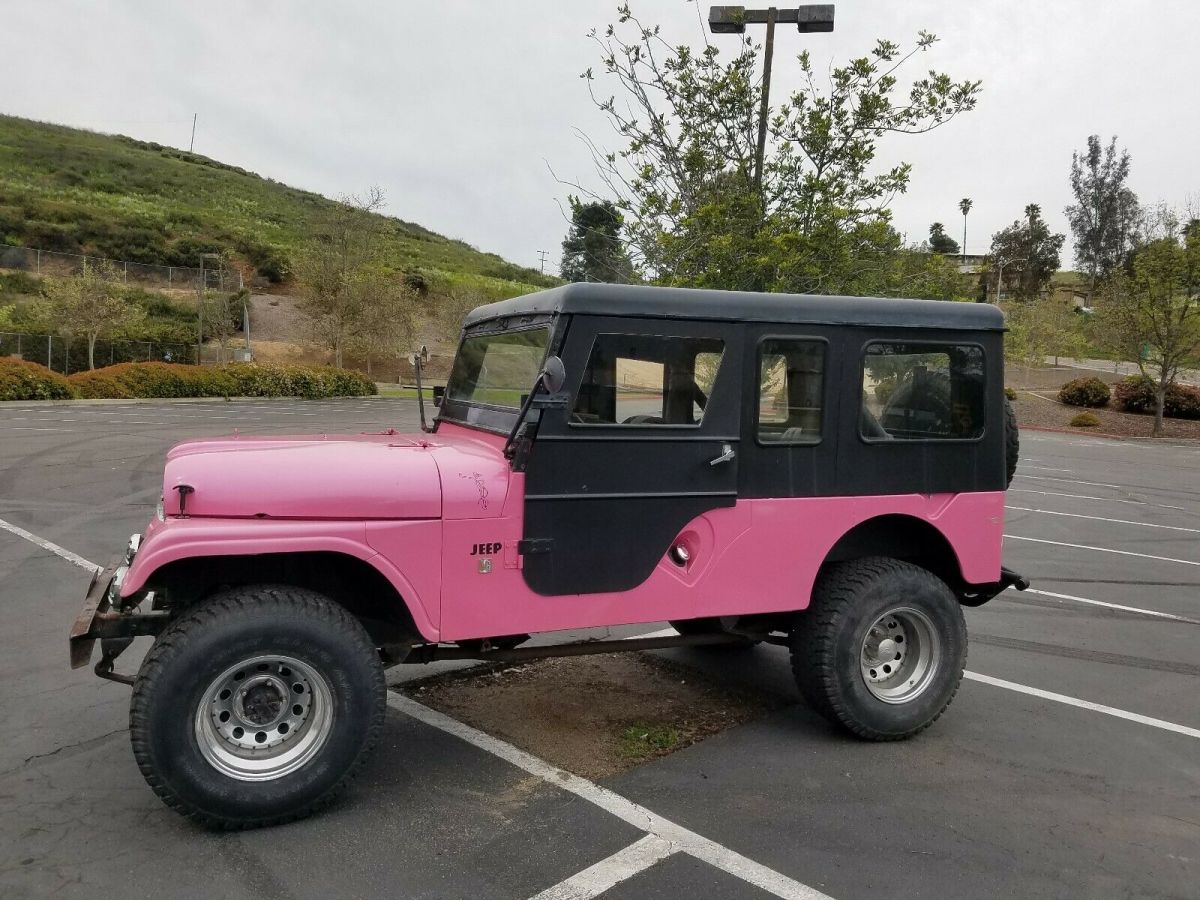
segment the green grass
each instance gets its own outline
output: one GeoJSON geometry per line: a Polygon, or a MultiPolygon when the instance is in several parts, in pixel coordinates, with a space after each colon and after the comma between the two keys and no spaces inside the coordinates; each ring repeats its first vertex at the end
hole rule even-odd
{"type": "Polygon", "coordinates": [[[629,759],[640,760],[664,755],[675,750],[684,738],[683,733],[677,728],[671,726],[653,723],[637,722],[622,729],[619,734],[619,745],[621,754],[629,759]]]}
{"type": "MultiPolygon", "coordinates": [[[[84,253],[149,264],[195,266],[200,253],[232,251],[254,265],[262,275],[276,281],[286,278],[291,255],[305,243],[315,221],[333,202],[319,195],[288,186],[234,166],[158,144],[0,115],[0,243],[65,252],[84,253]]],[[[398,271],[419,271],[450,286],[466,286],[498,299],[554,284],[557,280],[401,219],[385,218],[385,262],[398,271]]]]}

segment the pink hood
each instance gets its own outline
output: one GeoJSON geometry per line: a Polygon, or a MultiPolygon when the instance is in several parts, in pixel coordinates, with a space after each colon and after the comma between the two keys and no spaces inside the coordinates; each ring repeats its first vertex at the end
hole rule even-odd
{"type": "Polygon", "coordinates": [[[475,519],[501,516],[507,496],[512,471],[500,451],[503,437],[447,425],[430,435],[371,434],[292,437],[238,437],[190,441],[177,445],[168,453],[163,485],[164,513],[179,515],[180,485],[190,486],[185,508],[187,516],[204,517],[371,520],[388,519],[475,519]]]}
{"type": "Polygon", "coordinates": [[[228,438],[191,441],[175,446],[168,454],[163,486],[164,510],[167,515],[180,514],[180,484],[194,488],[186,497],[186,515],[200,517],[241,517],[311,519],[391,519],[440,518],[442,510],[439,472],[426,443],[402,435],[373,434],[270,438],[228,438]]]}

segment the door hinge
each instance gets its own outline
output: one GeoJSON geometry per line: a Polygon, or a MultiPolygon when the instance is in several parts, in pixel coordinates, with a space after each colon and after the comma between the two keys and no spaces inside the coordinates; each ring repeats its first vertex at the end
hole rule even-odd
{"type": "Polygon", "coordinates": [[[517,545],[518,552],[522,555],[532,555],[552,552],[553,547],[553,539],[545,538],[521,539],[517,545]]]}

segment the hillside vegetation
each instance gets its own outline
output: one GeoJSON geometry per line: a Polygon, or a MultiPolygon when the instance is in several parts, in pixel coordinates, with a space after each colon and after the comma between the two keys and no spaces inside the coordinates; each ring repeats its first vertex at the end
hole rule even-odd
{"type": "MultiPolygon", "coordinates": [[[[262,277],[274,282],[287,279],[291,259],[333,201],[311,192],[296,189],[234,166],[158,144],[0,115],[0,243],[161,265],[196,266],[200,253],[232,251],[254,267],[262,277]]],[[[383,216],[384,260],[397,271],[419,274],[453,288],[460,284],[490,297],[511,296],[557,281],[409,222],[383,216]]]]}

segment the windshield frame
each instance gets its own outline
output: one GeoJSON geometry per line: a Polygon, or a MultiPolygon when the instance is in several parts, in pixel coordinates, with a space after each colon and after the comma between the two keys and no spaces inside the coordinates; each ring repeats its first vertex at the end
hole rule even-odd
{"type": "MultiPolygon", "coordinates": [[[[508,435],[517,419],[519,408],[451,398],[447,389],[435,419],[436,424],[443,422],[508,435]]],[[[543,329],[547,334],[544,353],[539,361],[539,371],[556,344],[558,316],[550,314],[532,314],[499,318],[477,323],[462,332],[451,367],[451,375],[467,340],[484,336],[516,333],[543,329]]],[[[532,377],[529,385],[523,386],[526,392],[533,387],[532,377]]]]}

